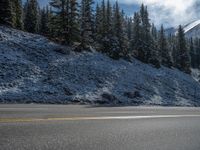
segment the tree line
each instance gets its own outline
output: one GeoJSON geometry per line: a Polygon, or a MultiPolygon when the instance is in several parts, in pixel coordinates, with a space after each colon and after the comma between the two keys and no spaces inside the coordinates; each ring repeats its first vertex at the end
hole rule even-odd
{"type": "Polygon", "coordinates": [[[72,45],[79,42],[78,50],[88,50],[92,47],[101,52],[115,59],[123,58],[126,59],[134,57],[145,63],[148,63],[158,67],[162,65],[168,67],[175,67],[187,73],[191,72],[190,68],[200,68],[200,39],[186,39],[184,32],[183,27],[180,25],[176,34],[167,35],[162,24],[158,30],[150,21],[147,6],[142,4],[139,11],[134,13],[133,17],[128,16],[121,10],[117,1],[112,5],[109,0],[105,1],[105,0],[95,6],[93,0],[81,0],[81,4],[76,0],[51,0],[48,6],[41,9],[38,4],[37,0],[27,0],[23,5],[21,0],[1,0],[0,5],[0,24],[2,24],[33,33],[41,34],[46,36],[63,44],[72,45]]]}

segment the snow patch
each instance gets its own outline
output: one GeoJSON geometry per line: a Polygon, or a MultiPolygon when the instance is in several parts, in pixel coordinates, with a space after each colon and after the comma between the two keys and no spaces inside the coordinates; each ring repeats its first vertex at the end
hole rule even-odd
{"type": "Polygon", "coordinates": [[[195,68],[191,69],[192,71],[192,76],[196,81],[200,82],[200,70],[198,69],[193,69],[195,68]]]}

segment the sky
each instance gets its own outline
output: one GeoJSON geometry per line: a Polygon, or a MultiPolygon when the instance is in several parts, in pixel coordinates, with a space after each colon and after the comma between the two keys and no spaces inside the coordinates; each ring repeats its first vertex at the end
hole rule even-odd
{"type": "MultiPolygon", "coordinates": [[[[134,12],[138,10],[139,6],[143,3],[148,6],[151,22],[153,22],[158,26],[162,24],[166,27],[175,27],[179,25],[180,24],[184,25],[193,21],[197,19],[200,19],[200,0],[118,0],[119,3],[121,7],[125,12],[126,14],[130,16],[134,14],[134,12]]],[[[43,6],[47,4],[49,0],[38,0],[41,6],[42,5],[43,6]]],[[[100,2],[102,0],[93,0],[96,2],[100,2]]],[[[116,0],[109,0],[113,2],[116,0]]]]}

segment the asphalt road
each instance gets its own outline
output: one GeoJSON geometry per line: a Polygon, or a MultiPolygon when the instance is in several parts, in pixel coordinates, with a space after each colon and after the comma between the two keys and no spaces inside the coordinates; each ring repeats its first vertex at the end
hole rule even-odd
{"type": "Polygon", "coordinates": [[[143,107],[101,107],[79,106],[71,105],[67,106],[61,105],[0,105],[0,150],[200,150],[200,108],[183,108],[143,107]]]}

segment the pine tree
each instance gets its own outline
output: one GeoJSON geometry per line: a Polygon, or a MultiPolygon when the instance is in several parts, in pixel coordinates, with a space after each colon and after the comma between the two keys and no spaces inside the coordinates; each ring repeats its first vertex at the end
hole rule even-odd
{"type": "Polygon", "coordinates": [[[112,9],[110,5],[110,1],[108,0],[106,6],[104,0],[102,2],[102,4],[100,10],[99,17],[100,17],[99,21],[100,25],[99,28],[98,41],[101,48],[99,49],[104,53],[106,53],[110,55],[115,47],[115,39],[113,38],[112,21],[112,9]]]}
{"type": "Polygon", "coordinates": [[[39,11],[38,8],[39,8],[37,0],[27,0],[27,4],[25,12],[25,16],[24,25],[25,30],[29,32],[34,33],[38,32],[39,19],[38,16],[39,11]]]}
{"type": "Polygon", "coordinates": [[[194,41],[192,37],[189,42],[189,46],[191,59],[191,66],[192,68],[196,68],[197,66],[197,62],[196,58],[197,54],[196,54],[194,46],[194,41]]]}
{"type": "Polygon", "coordinates": [[[143,50],[145,53],[144,63],[145,62],[149,62],[149,58],[150,60],[152,56],[153,57],[151,53],[152,49],[152,43],[153,41],[151,36],[150,31],[151,26],[149,22],[149,17],[147,9],[147,6],[146,8],[143,4],[141,7],[141,12],[142,26],[142,30],[143,46],[143,50]]]}
{"type": "Polygon", "coordinates": [[[93,24],[93,16],[92,12],[93,12],[92,8],[93,0],[82,0],[81,9],[81,45],[84,50],[86,48],[94,42],[94,38],[93,35],[94,31],[93,24]]]}
{"type": "Polygon", "coordinates": [[[131,42],[132,38],[132,33],[133,35],[132,31],[133,27],[131,26],[133,25],[132,22],[132,18],[131,17],[127,17],[126,15],[125,21],[125,25],[127,38],[128,44],[128,52],[130,56],[132,54],[130,54],[132,50],[131,48],[132,44],[131,42]]]}
{"type": "Polygon", "coordinates": [[[134,34],[135,35],[132,35],[137,37],[133,37],[133,45],[137,45],[134,48],[136,51],[137,58],[141,61],[147,63],[151,63],[156,66],[159,67],[159,60],[157,56],[158,56],[158,50],[155,42],[157,41],[155,40],[154,40],[152,35],[151,34],[151,26],[149,20],[149,16],[148,12],[147,7],[142,4],[140,10],[140,14],[136,13],[134,17],[134,28],[137,28],[133,30],[134,34]]]}
{"type": "Polygon", "coordinates": [[[46,35],[49,33],[49,10],[48,5],[45,9],[45,6],[41,11],[41,16],[40,29],[40,33],[46,35]]]}
{"type": "Polygon", "coordinates": [[[177,40],[177,47],[176,45],[177,51],[177,55],[178,53],[177,60],[177,68],[187,73],[191,73],[190,66],[191,62],[190,64],[190,59],[187,47],[184,31],[181,25],[180,25],[178,29],[177,40]]]}
{"type": "Polygon", "coordinates": [[[12,6],[14,14],[14,26],[18,29],[23,29],[23,22],[22,17],[23,19],[22,14],[23,13],[22,6],[22,1],[20,0],[15,0],[12,2],[12,6]]]}
{"type": "Polygon", "coordinates": [[[100,17],[101,21],[101,35],[104,37],[106,33],[106,9],[105,2],[106,1],[102,0],[101,11],[101,19],[100,17]]]}
{"type": "Polygon", "coordinates": [[[100,8],[98,4],[97,5],[96,9],[95,24],[96,38],[95,38],[97,41],[99,45],[100,49],[100,51],[104,52],[102,53],[106,52],[106,49],[103,47],[105,47],[104,45],[104,41],[106,38],[106,9],[105,2],[106,1],[102,0],[100,8]]]}
{"type": "Polygon", "coordinates": [[[53,8],[53,15],[51,18],[51,26],[54,33],[54,36],[59,37],[62,42],[68,44],[70,44],[74,42],[79,40],[79,34],[78,15],[78,4],[76,0],[52,0],[50,3],[50,4],[53,8]]]}
{"type": "Polygon", "coordinates": [[[114,7],[113,18],[113,34],[115,38],[115,49],[113,49],[112,53],[111,51],[111,56],[116,59],[117,59],[121,57],[127,55],[127,46],[128,48],[126,41],[127,40],[126,37],[124,27],[124,19],[123,12],[120,12],[120,10],[117,0],[114,7]]]}
{"type": "Polygon", "coordinates": [[[172,62],[170,54],[168,47],[167,41],[166,39],[164,29],[162,24],[159,34],[158,47],[160,52],[161,62],[161,64],[167,67],[171,67],[172,66],[172,62]]]}
{"type": "Polygon", "coordinates": [[[198,45],[196,47],[197,61],[197,66],[200,70],[200,58],[199,60],[200,56],[200,39],[198,39],[198,45]]]}
{"type": "Polygon", "coordinates": [[[158,55],[158,59],[161,63],[160,56],[159,45],[158,41],[159,42],[158,36],[158,32],[157,29],[153,23],[152,22],[151,29],[151,34],[150,32],[151,36],[153,42],[151,43],[154,45],[152,45],[155,50],[157,51],[158,55]]]}
{"type": "Polygon", "coordinates": [[[177,61],[177,52],[176,47],[177,43],[176,45],[176,39],[175,35],[171,34],[170,33],[167,39],[168,47],[171,57],[173,67],[176,67],[177,61]]]}
{"type": "Polygon", "coordinates": [[[48,24],[50,37],[56,39],[60,39],[62,35],[61,34],[61,23],[60,25],[61,20],[59,15],[58,14],[57,15],[58,11],[56,8],[52,7],[52,4],[50,3],[49,17],[49,21],[48,24]],[[56,10],[56,12],[54,11],[52,10],[56,10]]]}
{"type": "Polygon", "coordinates": [[[50,4],[53,9],[52,8],[53,12],[53,16],[54,15],[51,19],[52,28],[54,31],[55,36],[61,40],[63,42],[65,42],[65,39],[68,43],[69,39],[68,41],[68,35],[67,35],[69,31],[69,0],[51,0],[50,4]]]}
{"type": "Polygon", "coordinates": [[[126,31],[129,42],[132,38],[132,18],[130,17],[126,17],[126,31]]]}
{"type": "MultiPolygon", "coordinates": [[[[196,68],[200,68],[200,39],[196,38],[195,37],[193,44],[193,48],[191,48],[191,58],[192,56],[191,60],[193,65],[192,67],[196,68]]],[[[192,47],[191,45],[190,47],[192,47]]]]}
{"type": "Polygon", "coordinates": [[[140,10],[140,14],[137,14],[140,16],[134,16],[138,18],[140,23],[139,25],[141,29],[140,30],[140,37],[139,41],[140,39],[139,45],[140,45],[139,47],[141,48],[137,49],[138,53],[138,59],[144,62],[148,63],[149,62],[148,58],[149,59],[151,54],[150,51],[151,46],[150,31],[150,26],[151,28],[149,21],[147,8],[142,4],[140,10]]]}
{"type": "Polygon", "coordinates": [[[0,3],[0,24],[11,26],[11,27],[14,26],[14,19],[13,21],[14,16],[12,15],[14,15],[12,9],[12,5],[11,0],[1,0],[0,3]]]}
{"type": "Polygon", "coordinates": [[[112,9],[110,5],[110,1],[108,0],[107,0],[106,15],[106,19],[105,23],[106,21],[105,25],[105,29],[107,34],[112,34],[112,9]]]}
{"type": "Polygon", "coordinates": [[[79,41],[80,38],[79,33],[80,32],[79,28],[78,15],[79,15],[78,12],[78,4],[77,0],[70,0],[69,7],[70,11],[69,9],[69,34],[68,32],[69,40],[69,44],[70,42],[79,41]]]}
{"type": "Polygon", "coordinates": [[[99,42],[98,40],[101,39],[101,16],[102,18],[101,10],[98,3],[97,3],[96,7],[95,20],[95,32],[94,30],[95,34],[95,40],[99,42]]]}
{"type": "Polygon", "coordinates": [[[154,24],[152,24],[151,29],[151,35],[153,36],[154,40],[157,40],[158,37],[158,33],[157,29],[154,24]]]}
{"type": "Polygon", "coordinates": [[[133,48],[133,52],[132,52],[137,59],[142,60],[140,59],[144,58],[144,53],[142,49],[142,42],[141,31],[142,33],[141,29],[142,30],[140,25],[141,23],[141,19],[139,13],[134,13],[133,24],[133,30],[132,39],[131,44],[132,42],[131,47],[133,48]]]}

